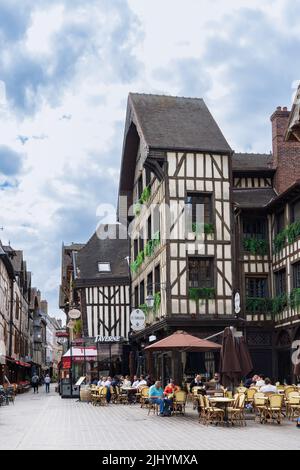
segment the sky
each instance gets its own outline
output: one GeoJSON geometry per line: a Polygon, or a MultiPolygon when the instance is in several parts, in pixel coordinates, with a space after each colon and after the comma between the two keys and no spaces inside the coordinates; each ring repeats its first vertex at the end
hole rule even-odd
{"type": "Polygon", "coordinates": [[[23,249],[28,268],[33,274],[33,283],[48,301],[50,314],[60,316],[58,305],[58,288],[60,281],[62,243],[87,242],[101,220],[100,204],[116,204],[127,95],[131,91],[203,98],[234,151],[271,152],[271,135],[270,116],[277,106],[291,106],[293,95],[300,78],[299,2],[282,0],[150,0],[0,0],[0,228],[0,239],[18,249],[23,249]]]}

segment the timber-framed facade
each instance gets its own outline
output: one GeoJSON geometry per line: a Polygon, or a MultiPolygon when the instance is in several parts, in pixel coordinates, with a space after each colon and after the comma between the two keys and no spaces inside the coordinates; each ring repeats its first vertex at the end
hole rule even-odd
{"type": "MultiPolygon", "coordinates": [[[[300,339],[300,320],[298,302],[298,290],[300,286],[300,232],[297,228],[300,223],[300,172],[299,107],[296,100],[291,112],[284,108],[278,108],[272,116],[273,152],[269,154],[233,153],[202,100],[130,93],[128,101],[119,190],[119,198],[126,197],[129,214],[119,204],[119,221],[130,227],[131,295],[131,306],[143,308],[146,313],[146,327],[140,332],[131,334],[132,346],[140,353],[152,334],[159,340],[176,329],[184,329],[201,337],[208,337],[231,325],[243,331],[252,355],[255,371],[291,382],[293,375],[291,358],[294,340],[300,339]],[[199,234],[194,217],[194,208],[198,203],[203,207],[203,229],[199,234]],[[191,211],[192,223],[187,232],[182,220],[184,210],[191,211]],[[148,311],[144,301],[149,294],[155,297],[154,308],[148,311]],[[241,300],[240,311],[234,310],[234,296],[238,291],[241,300]],[[171,208],[172,218],[167,216],[171,208]]],[[[180,362],[169,354],[161,362],[157,372],[174,374],[180,362]]],[[[203,359],[207,373],[217,367],[218,359],[207,355],[203,359]]],[[[194,360],[186,355],[185,373],[189,369],[188,364],[194,360]]]]}

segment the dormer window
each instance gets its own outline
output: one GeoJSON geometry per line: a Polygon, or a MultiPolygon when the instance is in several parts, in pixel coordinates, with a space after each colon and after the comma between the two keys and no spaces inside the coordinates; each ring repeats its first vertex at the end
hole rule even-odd
{"type": "Polygon", "coordinates": [[[98,272],[102,273],[111,272],[111,266],[109,262],[98,262],[98,272]]]}

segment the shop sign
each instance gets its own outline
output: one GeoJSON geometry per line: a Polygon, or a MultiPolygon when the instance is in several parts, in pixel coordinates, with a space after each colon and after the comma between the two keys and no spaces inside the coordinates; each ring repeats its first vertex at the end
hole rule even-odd
{"type": "Polygon", "coordinates": [[[133,310],[130,316],[130,320],[132,329],[134,331],[139,331],[145,328],[145,313],[140,309],[136,309],[134,310],[133,310]]]}
{"type": "Polygon", "coordinates": [[[240,304],[240,296],[239,292],[236,292],[234,298],[235,312],[236,314],[240,313],[241,309],[240,304]]]}
{"type": "Polygon", "coordinates": [[[95,338],[95,343],[116,343],[121,341],[121,337],[119,336],[105,336],[97,335],[95,338]]]}

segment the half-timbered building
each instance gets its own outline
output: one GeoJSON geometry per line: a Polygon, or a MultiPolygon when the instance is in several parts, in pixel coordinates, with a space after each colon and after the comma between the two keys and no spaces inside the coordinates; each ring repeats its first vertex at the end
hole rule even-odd
{"type": "MultiPolygon", "coordinates": [[[[131,334],[133,348],[141,352],[151,336],[159,339],[178,329],[183,329],[202,337],[210,337],[231,324],[242,331],[247,340],[256,372],[289,381],[293,380],[293,365],[291,359],[295,339],[300,339],[300,187],[299,96],[297,96],[291,112],[286,108],[277,108],[271,117],[273,151],[267,154],[234,153],[226,141],[203,100],[155,95],[129,94],[125,127],[119,191],[119,221],[130,230],[131,306],[143,308],[147,317],[144,330],[131,334]],[[154,296],[154,306],[149,310],[146,299],[154,296]],[[201,208],[199,221],[197,217],[197,206],[201,208]]],[[[188,371],[194,361],[202,364],[201,369],[211,373],[217,365],[217,358],[207,353],[202,360],[194,354],[185,354],[184,372],[188,371]]],[[[157,374],[164,368],[174,375],[179,366],[177,355],[167,354],[158,364],[157,374]]]]}
{"type": "MultiPolygon", "coordinates": [[[[119,239],[117,232],[114,238],[102,238],[96,231],[86,244],[73,244],[69,246],[63,247],[62,278],[62,283],[60,291],[60,305],[64,310],[67,316],[67,322],[70,309],[75,308],[80,310],[81,318],[70,322],[70,339],[74,341],[81,339],[85,347],[94,346],[97,350],[97,359],[94,364],[87,364],[88,368],[85,372],[91,378],[103,371],[128,373],[130,317],[130,285],[128,255],[128,239],[119,239]]],[[[118,232],[118,227],[111,224],[110,228],[114,227],[118,232]]]]}
{"type": "MultiPolygon", "coordinates": [[[[203,100],[165,96],[129,94],[119,192],[119,221],[129,224],[131,237],[132,306],[143,308],[146,314],[146,327],[142,332],[133,335],[133,341],[138,345],[146,342],[151,334],[159,338],[177,329],[184,329],[203,337],[212,335],[237,321],[232,309],[233,283],[232,257],[233,253],[231,197],[231,159],[232,151],[210,113],[203,100]],[[154,295],[154,309],[146,309],[145,300],[148,295],[154,295]],[[129,209],[127,221],[122,202],[125,196],[129,209]],[[202,208],[203,217],[198,225],[197,206],[202,208]]],[[[166,363],[176,370],[176,357],[166,356],[166,363]]],[[[206,355],[207,368],[212,369],[214,361],[212,355],[206,355]]]]}

